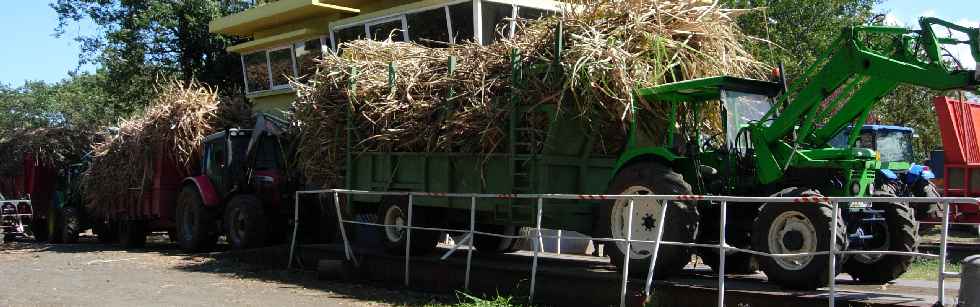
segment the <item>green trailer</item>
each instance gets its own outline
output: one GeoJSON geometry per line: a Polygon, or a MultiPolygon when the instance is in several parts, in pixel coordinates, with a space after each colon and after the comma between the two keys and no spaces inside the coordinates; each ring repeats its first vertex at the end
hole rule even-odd
{"type": "MultiPolygon", "coordinates": [[[[980,59],[980,30],[924,17],[921,30],[886,27],[856,27],[844,29],[830,51],[789,87],[781,83],[723,76],[677,82],[636,90],[633,104],[657,105],[668,114],[651,114],[650,108],[634,108],[624,147],[611,154],[596,154],[595,145],[605,136],[573,113],[544,105],[511,113],[504,152],[485,154],[470,153],[346,152],[346,187],[355,190],[502,194],[533,193],[656,195],[684,194],[799,197],[816,196],[813,204],[769,205],[763,203],[728,207],[727,244],[773,254],[827,251],[835,241],[836,249],[910,251],[916,241],[909,204],[882,202],[841,204],[840,212],[833,212],[829,203],[819,201],[820,196],[870,196],[876,172],[883,167],[874,150],[856,147],[858,133],[851,133],[843,149],[827,144],[847,126],[861,126],[874,104],[902,82],[941,90],[974,87],[980,84],[976,71],[948,69],[940,54],[941,45],[969,44],[974,56],[980,59]],[[935,36],[933,25],[966,34],[968,41],[935,36]],[[721,121],[722,131],[706,130],[696,124],[711,116],[721,121]],[[550,119],[545,127],[529,125],[526,119],[540,115],[550,119]],[[830,223],[834,215],[839,215],[837,226],[830,223]],[[834,226],[839,238],[830,238],[834,226]],[[892,41],[885,45],[868,42],[892,41]]],[[[627,201],[545,200],[542,227],[566,229],[600,237],[625,238],[628,231],[635,240],[655,240],[658,227],[664,227],[663,240],[717,244],[719,203],[676,200],[670,204],[665,227],[656,219],[664,205],[655,201],[635,201],[632,229],[626,229],[627,201]]],[[[811,256],[773,258],[734,253],[727,257],[727,272],[751,272],[760,267],[773,283],[793,288],[818,288],[828,283],[828,257],[811,256]]],[[[502,197],[477,202],[477,231],[505,233],[534,224],[534,204],[525,200],[502,197]]],[[[435,196],[414,198],[414,224],[468,229],[470,200],[435,196]]],[[[893,255],[838,257],[846,272],[866,282],[888,282],[905,272],[912,258],[893,255]]],[[[403,225],[407,219],[407,197],[355,196],[349,214],[376,213],[382,225],[403,225]]],[[[657,256],[657,278],[668,278],[690,261],[691,249],[666,245],[657,256]]],[[[627,253],[632,265],[648,266],[653,244],[634,243],[628,252],[624,242],[605,248],[613,263],[621,266],[627,253]]],[[[478,235],[474,243],[478,252],[505,252],[514,246],[506,239],[478,235]]],[[[405,232],[396,227],[386,227],[381,241],[394,253],[405,252],[405,232]]],[[[418,253],[432,250],[439,233],[413,230],[411,243],[418,253]]],[[[507,97],[499,97],[499,105],[514,108],[519,86],[507,97]]],[[[521,84],[522,68],[515,62],[512,84],[521,84]]],[[[718,258],[715,251],[699,251],[709,265],[718,258]]],[[[349,128],[346,136],[348,149],[360,140],[349,128]]]]}

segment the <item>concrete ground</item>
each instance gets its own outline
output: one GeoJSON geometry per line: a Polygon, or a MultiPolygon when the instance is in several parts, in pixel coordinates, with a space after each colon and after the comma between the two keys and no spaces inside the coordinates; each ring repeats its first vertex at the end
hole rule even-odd
{"type": "Polygon", "coordinates": [[[228,305],[251,306],[366,306],[421,305],[433,302],[433,297],[421,294],[354,284],[335,283],[316,280],[316,274],[259,267],[209,254],[184,254],[163,236],[143,250],[127,251],[113,246],[94,243],[90,238],[81,244],[53,245],[22,242],[9,242],[0,246],[0,306],[224,306],[228,305]]]}

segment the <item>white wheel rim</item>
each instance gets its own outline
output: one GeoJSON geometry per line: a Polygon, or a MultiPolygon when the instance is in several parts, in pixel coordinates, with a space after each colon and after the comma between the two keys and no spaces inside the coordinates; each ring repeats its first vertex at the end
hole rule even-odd
{"type": "MultiPolygon", "coordinates": [[[[662,208],[660,201],[652,199],[639,199],[634,201],[630,238],[634,240],[655,241],[660,222],[658,221],[662,208]]],[[[611,234],[613,238],[626,240],[630,216],[628,199],[617,199],[614,204],[611,211],[611,234]]],[[[654,243],[634,242],[629,247],[629,259],[644,259],[651,256],[654,248],[654,243]]],[[[656,194],[646,186],[631,186],[621,193],[621,195],[651,195],[656,194]]],[[[625,254],[627,247],[627,242],[616,241],[617,248],[625,254]]]]}
{"type": "Polygon", "coordinates": [[[391,206],[387,208],[384,217],[385,233],[387,239],[391,242],[400,242],[404,235],[404,228],[400,227],[393,227],[396,226],[403,226],[406,224],[404,215],[402,209],[398,206],[391,206]]]}
{"type": "MultiPolygon", "coordinates": [[[[784,254],[816,252],[818,239],[816,230],[812,222],[802,213],[798,211],[788,211],[782,213],[774,219],[769,228],[768,237],[769,252],[773,254],[784,254]],[[787,247],[784,240],[785,236],[791,232],[799,234],[801,243],[799,249],[787,247]]],[[[788,270],[795,271],[801,270],[807,266],[812,260],[814,256],[792,256],[788,257],[772,257],[775,263],[781,267],[788,270]]]]}

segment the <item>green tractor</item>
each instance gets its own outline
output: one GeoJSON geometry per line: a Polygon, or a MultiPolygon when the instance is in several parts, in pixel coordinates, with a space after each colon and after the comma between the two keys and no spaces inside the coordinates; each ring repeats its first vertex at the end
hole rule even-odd
{"type": "MultiPolygon", "coordinates": [[[[648,132],[643,118],[635,118],[626,152],[618,160],[610,194],[691,194],[788,197],[809,197],[814,203],[728,205],[727,244],[774,254],[782,254],[837,250],[875,250],[912,251],[916,243],[913,213],[908,204],[894,203],[886,198],[870,203],[841,203],[838,212],[819,196],[845,197],[894,196],[874,191],[875,174],[885,168],[877,151],[857,146],[861,130],[852,129],[842,147],[830,146],[831,140],[848,127],[861,127],[875,103],[902,83],[943,90],[977,87],[980,77],[975,70],[954,70],[947,67],[941,53],[943,45],[969,44],[974,58],[980,58],[980,29],[963,27],[934,18],[920,19],[921,30],[872,26],[845,28],[831,49],[787,89],[784,84],[730,77],[717,77],[671,83],[636,91],[637,106],[662,104],[669,111],[666,137],[648,132]],[[702,124],[711,116],[721,117],[723,132],[707,133],[702,124]],[[939,37],[932,31],[934,26],[965,34],[968,40],[939,37]],[[838,238],[832,241],[831,234],[835,227],[838,238]],[[839,217],[836,225],[831,225],[835,214],[839,217]]],[[[728,272],[750,272],[760,267],[772,282],[791,288],[812,289],[828,284],[828,256],[754,257],[740,252],[727,255],[728,272]]],[[[838,256],[837,267],[860,281],[883,282],[894,280],[907,270],[912,257],[891,255],[855,255],[850,257],[838,256]]],[[[700,223],[695,241],[716,244],[719,230],[714,222],[700,223]]],[[[703,221],[716,221],[720,215],[719,203],[700,203],[696,208],[703,221]]],[[[686,225],[682,215],[670,214],[666,230],[686,225]]],[[[718,257],[715,250],[700,250],[704,262],[714,267],[718,257]]],[[[634,238],[647,236],[643,211],[638,226],[631,229],[634,238]]],[[[625,207],[625,202],[617,202],[611,212],[614,225],[617,207],[625,207]]],[[[644,204],[641,208],[659,211],[659,204],[644,204]]],[[[615,232],[623,226],[610,225],[613,237],[625,237],[615,232]]],[[[677,212],[694,210],[682,205],[677,212]]],[[[638,251],[635,258],[650,256],[638,251]]],[[[668,230],[665,239],[673,238],[668,230]]]]}

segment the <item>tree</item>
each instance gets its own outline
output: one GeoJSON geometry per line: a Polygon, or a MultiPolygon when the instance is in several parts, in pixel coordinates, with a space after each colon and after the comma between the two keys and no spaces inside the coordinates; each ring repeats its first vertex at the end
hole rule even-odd
{"type": "Polygon", "coordinates": [[[884,0],[772,0],[760,1],[738,0],[721,1],[730,8],[753,9],[738,17],[737,23],[745,33],[756,38],[770,41],[771,43],[756,40],[745,43],[758,59],[774,64],[785,63],[788,77],[801,74],[803,70],[815,61],[817,57],[827,50],[845,27],[865,24],[875,16],[873,7],[884,0]]]}
{"type": "Polygon", "coordinates": [[[55,30],[55,35],[63,35],[65,27],[85,19],[91,20],[101,29],[96,35],[75,37],[82,44],[81,64],[96,64],[101,67],[105,94],[134,106],[145,106],[153,96],[153,87],[160,79],[175,78],[187,81],[195,78],[209,85],[216,86],[226,94],[237,93],[242,79],[239,58],[225,51],[227,47],[243,40],[208,33],[208,23],[216,18],[237,12],[247,8],[247,1],[183,0],[57,0],[50,5],[58,15],[59,24],[55,30]]]}

